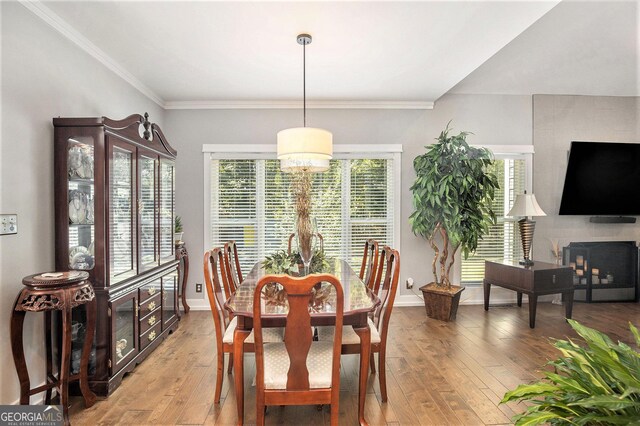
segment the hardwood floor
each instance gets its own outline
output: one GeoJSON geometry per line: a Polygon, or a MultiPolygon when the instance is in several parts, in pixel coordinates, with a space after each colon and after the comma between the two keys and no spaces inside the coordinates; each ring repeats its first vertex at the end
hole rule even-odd
{"type": "MultiPolygon", "coordinates": [[[[366,406],[366,418],[371,425],[481,425],[510,424],[510,418],[523,407],[515,404],[497,405],[504,393],[521,383],[534,380],[547,360],[558,357],[548,338],[576,337],[563,318],[564,307],[544,303],[539,304],[535,329],[528,328],[528,306],[492,306],[487,313],[479,306],[460,306],[456,322],[444,323],[427,319],[423,307],[397,308],[393,311],[387,358],[388,403],[381,404],[377,376],[370,375],[366,406]]],[[[179,329],[127,377],[111,397],[85,410],[80,397],[72,398],[71,421],[73,425],[119,424],[234,424],[237,418],[232,376],[226,376],[220,405],[213,405],[215,375],[213,321],[209,312],[192,312],[183,316],[179,329]]],[[[575,303],[573,317],[584,324],[605,331],[613,340],[634,343],[627,322],[640,326],[640,303],[594,304],[575,303]]],[[[344,356],[341,380],[340,424],[357,425],[358,356],[344,356]]],[[[313,407],[269,407],[266,424],[329,425],[329,407],[325,406],[321,412],[313,407]]],[[[245,422],[255,424],[255,393],[252,384],[254,365],[251,354],[245,357],[245,422]]]]}

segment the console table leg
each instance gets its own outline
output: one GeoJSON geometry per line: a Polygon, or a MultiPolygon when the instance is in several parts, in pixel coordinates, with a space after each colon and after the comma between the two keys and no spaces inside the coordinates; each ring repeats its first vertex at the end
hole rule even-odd
{"type": "Polygon", "coordinates": [[[485,280],[483,280],[484,300],[484,310],[487,311],[489,310],[489,302],[490,296],[491,284],[485,280]]]}
{"type": "Polygon", "coordinates": [[[529,294],[528,296],[529,302],[529,320],[530,328],[535,328],[536,309],[537,307],[537,295],[533,295],[529,294]]]}
{"type": "Polygon", "coordinates": [[[522,302],[523,294],[522,292],[517,292],[517,306],[520,307],[522,306],[522,302]]]}
{"type": "Polygon", "coordinates": [[[571,291],[563,294],[564,298],[565,310],[565,317],[569,319],[573,318],[572,317],[572,312],[574,293],[575,292],[571,291]]]}

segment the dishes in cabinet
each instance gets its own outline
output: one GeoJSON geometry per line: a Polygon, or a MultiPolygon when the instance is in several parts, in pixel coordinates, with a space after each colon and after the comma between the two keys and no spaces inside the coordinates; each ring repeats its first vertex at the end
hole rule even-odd
{"type": "Polygon", "coordinates": [[[69,220],[71,224],[93,224],[94,215],[93,204],[89,195],[79,190],[69,190],[69,220]]]}
{"type": "Polygon", "coordinates": [[[94,174],[93,165],[93,151],[90,146],[74,145],[68,149],[68,174],[69,178],[93,179],[94,174]]]}

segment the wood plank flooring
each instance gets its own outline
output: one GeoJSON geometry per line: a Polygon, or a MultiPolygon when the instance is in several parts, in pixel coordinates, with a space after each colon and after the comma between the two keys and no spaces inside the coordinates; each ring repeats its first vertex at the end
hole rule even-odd
{"type": "MultiPolygon", "coordinates": [[[[524,408],[518,404],[498,405],[504,393],[521,383],[537,379],[544,362],[559,355],[549,343],[549,338],[576,337],[563,318],[563,306],[539,303],[535,330],[528,328],[528,306],[492,306],[488,313],[480,306],[460,306],[456,322],[445,323],[427,319],[423,307],[394,308],[389,338],[387,363],[388,403],[381,403],[377,375],[370,375],[366,405],[366,418],[371,425],[488,425],[509,424],[512,416],[524,408]]],[[[213,322],[210,312],[193,312],[183,316],[179,328],[145,361],[123,380],[122,384],[110,398],[99,401],[91,408],[84,409],[81,397],[72,398],[71,419],[73,425],[149,424],[192,425],[209,424],[232,425],[237,420],[232,376],[225,375],[221,404],[213,404],[215,376],[215,352],[213,322]]],[[[640,327],[640,304],[631,303],[601,304],[575,303],[573,317],[585,325],[605,331],[613,339],[634,343],[627,325],[629,321],[640,327]]],[[[343,356],[341,380],[340,425],[357,425],[358,355],[343,356]]],[[[329,406],[320,411],[312,407],[269,407],[266,424],[329,425],[329,406]]],[[[255,424],[255,393],[252,384],[254,369],[252,354],[245,357],[245,424],[255,424]]]]}

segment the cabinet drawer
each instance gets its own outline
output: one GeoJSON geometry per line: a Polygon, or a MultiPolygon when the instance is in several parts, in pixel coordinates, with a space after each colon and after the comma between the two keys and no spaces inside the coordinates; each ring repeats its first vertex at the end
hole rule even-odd
{"type": "Polygon", "coordinates": [[[140,303],[139,312],[139,318],[143,318],[156,309],[160,308],[161,304],[161,292],[159,292],[150,298],[140,303]]]}
{"type": "Polygon", "coordinates": [[[141,334],[144,334],[147,330],[151,328],[157,324],[161,323],[161,311],[159,307],[152,312],[148,315],[144,317],[141,316],[139,327],[141,334]]]}
{"type": "Polygon", "coordinates": [[[148,300],[153,297],[161,293],[161,279],[159,278],[139,288],[139,298],[141,306],[148,300]]]}
{"type": "Polygon", "coordinates": [[[162,321],[158,320],[158,322],[152,327],[143,334],[141,334],[140,339],[140,350],[144,349],[160,336],[161,332],[162,321]]]}

